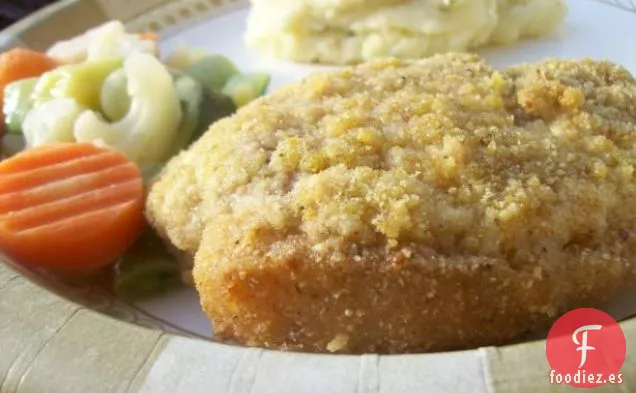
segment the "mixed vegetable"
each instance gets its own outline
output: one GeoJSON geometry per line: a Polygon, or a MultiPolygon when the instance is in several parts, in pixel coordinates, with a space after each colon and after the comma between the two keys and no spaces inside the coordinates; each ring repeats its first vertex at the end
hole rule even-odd
{"type": "Polygon", "coordinates": [[[237,109],[265,93],[271,79],[265,73],[242,73],[227,57],[181,46],[165,58],[161,58],[157,36],[153,33],[136,34],[128,32],[120,21],[111,21],[68,40],[56,43],[44,53],[26,49],[13,49],[0,55],[0,84],[2,155],[0,166],[0,251],[25,264],[52,269],[82,271],[110,265],[117,259],[115,288],[122,296],[135,297],[150,295],[178,282],[181,273],[174,259],[166,250],[162,242],[143,220],[144,185],[170,158],[195,141],[218,119],[231,115],[237,109]]]}

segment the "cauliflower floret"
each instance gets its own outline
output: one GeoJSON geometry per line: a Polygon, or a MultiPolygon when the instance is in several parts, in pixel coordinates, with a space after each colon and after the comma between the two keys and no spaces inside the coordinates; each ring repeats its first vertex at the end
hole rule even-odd
{"type": "Polygon", "coordinates": [[[140,166],[157,164],[169,158],[173,144],[176,139],[182,115],[179,99],[171,75],[165,66],[156,58],[148,54],[134,53],[127,58],[124,65],[128,85],[127,89],[131,99],[130,108],[126,116],[117,122],[107,123],[98,112],[87,110],[80,115],[74,126],[74,137],[79,142],[92,142],[99,145],[111,147],[121,151],[140,166]]]}
{"type": "Polygon", "coordinates": [[[87,47],[87,60],[92,60],[116,57],[126,57],[133,53],[139,53],[156,54],[156,45],[154,41],[144,39],[140,36],[135,34],[129,34],[122,30],[118,29],[109,31],[102,35],[98,36],[92,44],[87,47]]]}
{"type": "Polygon", "coordinates": [[[29,111],[26,116],[22,126],[22,130],[27,147],[34,147],[47,144],[74,141],[73,130],[74,123],[78,117],[85,109],[81,106],[72,98],[58,98],[45,102],[29,111]]]}
{"type": "Polygon", "coordinates": [[[58,42],[48,49],[47,54],[59,61],[66,64],[77,63],[89,60],[96,60],[115,57],[126,57],[133,53],[140,53],[157,54],[157,44],[151,40],[146,40],[136,34],[130,34],[126,32],[125,27],[120,21],[111,21],[89,30],[83,34],[67,40],[58,42]]]}

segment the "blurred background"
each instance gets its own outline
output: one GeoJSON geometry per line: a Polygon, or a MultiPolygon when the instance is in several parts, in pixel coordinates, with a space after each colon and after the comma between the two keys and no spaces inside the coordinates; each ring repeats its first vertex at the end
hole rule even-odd
{"type": "Polygon", "coordinates": [[[57,0],[0,0],[0,29],[3,29],[35,11],[47,5],[55,2],[57,0]]]}

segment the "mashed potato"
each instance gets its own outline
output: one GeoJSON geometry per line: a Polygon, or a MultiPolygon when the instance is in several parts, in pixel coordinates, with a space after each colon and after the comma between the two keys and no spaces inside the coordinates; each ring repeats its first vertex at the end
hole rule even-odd
{"type": "Polygon", "coordinates": [[[392,56],[402,58],[417,58],[448,51],[462,51],[491,43],[511,43],[523,37],[549,34],[559,26],[566,14],[564,0],[317,0],[253,0],[246,35],[247,44],[273,56],[294,61],[339,64],[355,63],[381,56],[392,56]]]}

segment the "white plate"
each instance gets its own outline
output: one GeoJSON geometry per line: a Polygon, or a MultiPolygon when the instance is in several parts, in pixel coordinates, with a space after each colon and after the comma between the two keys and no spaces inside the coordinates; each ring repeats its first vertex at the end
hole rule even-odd
{"type": "MultiPolygon", "coordinates": [[[[534,61],[549,57],[606,59],[623,65],[636,75],[636,14],[592,0],[569,0],[569,15],[560,35],[539,40],[529,40],[510,46],[486,49],[478,51],[494,65],[499,67],[526,61],[534,61]]],[[[127,321],[175,333],[212,338],[210,325],[200,309],[197,296],[194,290],[186,288],[149,300],[129,305],[113,297],[108,289],[96,285],[79,287],[55,282],[49,277],[39,276],[38,280],[48,287],[89,307],[127,321]]],[[[162,43],[162,53],[169,53],[181,43],[191,47],[203,48],[210,52],[224,54],[233,60],[243,71],[263,71],[271,73],[272,79],[270,90],[300,79],[310,73],[331,68],[325,67],[301,65],[264,58],[246,48],[242,40],[249,8],[235,8],[227,13],[202,22],[197,25],[173,31],[162,43]]],[[[636,314],[636,287],[609,303],[605,309],[619,320],[636,314]]]]}

